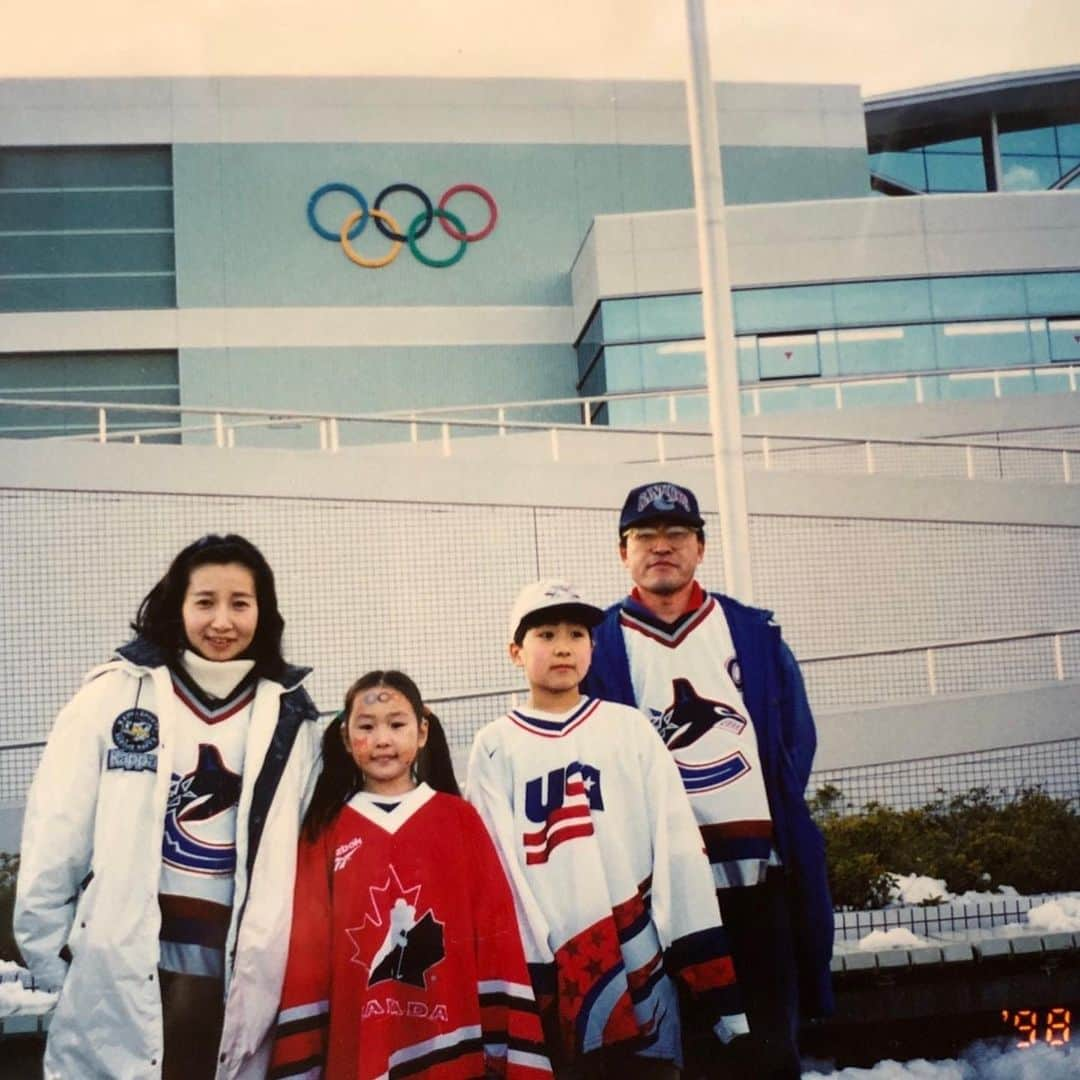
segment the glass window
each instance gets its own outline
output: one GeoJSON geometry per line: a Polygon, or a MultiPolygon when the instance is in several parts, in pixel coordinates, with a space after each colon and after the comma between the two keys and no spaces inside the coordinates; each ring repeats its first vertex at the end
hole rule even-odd
{"type": "Polygon", "coordinates": [[[1032,353],[1028,320],[1021,319],[1008,321],[948,323],[939,328],[938,354],[942,368],[981,367],[1031,363],[1032,353]]]}
{"type": "Polygon", "coordinates": [[[643,377],[643,347],[639,345],[626,344],[606,347],[604,353],[607,393],[641,390],[645,388],[643,377]]]}
{"type": "Polygon", "coordinates": [[[1080,312],[1080,272],[1028,274],[1023,278],[1027,297],[1027,313],[1034,315],[1071,315],[1080,312]]]}
{"type": "Polygon", "coordinates": [[[1080,361],[1080,318],[1076,319],[1049,320],[1047,330],[1049,338],[1051,359],[1055,361],[1080,361]]]}
{"type": "Polygon", "coordinates": [[[1006,191],[1029,190],[1046,190],[1062,176],[1061,161],[1056,157],[1041,157],[1010,155],[1003,155],[1001,189],[1006,191]]]}
{"type": "Polygon", "coordinates": [[[701,297],[699,293],[642,298],[639,302],[639,322],[642,339],[678,338],[701,337],[704,331],[701,297]]]}
{"type": "Polygon", "coordinates": [[[605,354],[601,352],[599,358],[587,375],[579,390],[579,396],[600,395],[607,393],[605,354]]]}
{"type": "Polygon", "coordinates": [[[843,283],[832,286],[837,326],[863,326],[884,323],[919,321],[930,319],[930,292],[926,279],[843,283]]]}
{"type": "Polygon", "coordinates": [[[928,154],[926,159],[928,183],[928,192],[970,192],[987,190],[987,182],[985,164],[981,155],[955,154],[928,154]]]}
{"type": "Polygon", "coordinates": [[[622,341],[637,341],[641,339],[637,298],[601,301],[603,340],[607,343],[622,341]]]}
{"type": "Polygon", "coordinates": [[[920,150],[912,152],[884,152],[870,155],[870,169],[873,173],[890,178],[918,191],[927,191],[927,185],[925,159],[920,150]]]}
{"type": "Polygon", "coordinates": [[[171,150],[166,147],[95,147],[87,148],[0,148],[0,311],[26,311],[165,308],[176,304],[171,150]]]}
{"type": "Polygon", "coordinates": [[[1061,155],[1080,156],[1080,123],[1064,124],[1057,126],[1058,150],[1061,155]]]}
{"type": "Polygon", "coordinates": [[[983,149],[981,136],[972,136],[963,138],[928,144],[924,149],[927,154],[965,154],[982,156],[983,149]]]}
{"type": "Polygon", "coordinates": [[[1002,154],[1033,155],[1056,155],[1058,151],[1055,130],[1052,126],[1034,129],[1003,132],[999,133],[999,147],[1002,154]]]}
{"type": "Polygon", "coordinates": [[[761,335],[757,340],[761,379],[790,378],[820,375],[820,358],[818,334],[812,333],[789,335],[761,335]]]}
{"type": "Polygon", "coordinates": [[[643,345],[641,358],[643,386],[667,388],[704,385],[705,380],[705,363],[703,350],[694,343],[690,349],[683,347],[692,343],[673,342],[643,345]]]}
{"type": "Polygon", "coordinates": [[[839,374],[848,375],[880,373],[934,368],[935,352],[932,341],[928,336],[926,326],[874,327],[855,330],[840,330],[835,334],[839,374]]]}
{"type": "Polygon", "coordinates": [[[741,334],[765,331],[785,331],[794,329],[827,327],[834,325],[835,311],[832,299],[832,285],[822,285],[743,290],[733,293],[733,304],[736,329],[741,334]]]}
{"type": "Polygon", "coordinates": [[[1022,275],[987,275],[979,277],[930,278],[931,299],[934,318],[946,321],[965,318],[1020,316],[1028,314],[1027,302],[1022,275]]]}
{"type": "MultiPolygon", "coordinates": [[[[58,401],[120,402],[127,404],[177,405],[179,401],[177,352],[170,350],[148,351],[11,354],[0,357],[0,397],[18,400],[39,399],[58,401]]],[[[16,438],[97,431],[97,411],[83,408],[45,409],[16,405],[0,407],[0,437],[16,438]]],[[[179,426],[179,415],[170,413],[113,412],[109,417],[109,429],[179,426]]],[[[174,443],[180,441],[177,435],[148,436],[148,441],[174,443]]]]}
{"type": "Polygon", "coordinates": [[[598,306],[586,326],[576,347],[578,363],[578,380],[586,378],[591,366],[603,344],[602,313],[602,307],[598,306]]]}

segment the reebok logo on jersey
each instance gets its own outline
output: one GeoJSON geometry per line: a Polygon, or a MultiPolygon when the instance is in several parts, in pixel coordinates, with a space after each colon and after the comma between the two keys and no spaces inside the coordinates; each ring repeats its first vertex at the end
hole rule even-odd
{"type": "Polygon", "coordinates": [[[522,834],[527,865],[547,862],[553,850],[565,841],[594,834],[591,810],[604,810],[599,770],[589,765],[574,762],[564,768],[549,771],[546,775],[528,781],[525,790],[525,813],[529,820],[542,825],[539,830],[522,834]]]}
{"type": "Polygon", "coordinates": [[[334,873],[339,872],[344,869],[354,854],[361,846],[363,842],[361,837],[356,837],[344,844],[340,845],[335,849],[334,858],[334,873]]]}

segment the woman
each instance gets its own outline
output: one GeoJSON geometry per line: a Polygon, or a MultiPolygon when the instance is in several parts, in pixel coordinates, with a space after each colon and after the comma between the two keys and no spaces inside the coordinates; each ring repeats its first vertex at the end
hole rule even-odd
{"type": "Polygon", "coordinates": [[[40,986],[61,989],[45,1052],[46,1078],[176,1077],[191,1080],[264,1075],[287,949],[299,825],[310,794],[320,732],[317,710],[301,684],[310,669],[290,667],[281,656],[282,629],[272,570],[256,547],[239,535],[207,535],[185,548],[142,602],[132,627],[137,635],[108,663],[92,671],[55,723],[27,801],[14,927],[22,954],[40,986]]]}

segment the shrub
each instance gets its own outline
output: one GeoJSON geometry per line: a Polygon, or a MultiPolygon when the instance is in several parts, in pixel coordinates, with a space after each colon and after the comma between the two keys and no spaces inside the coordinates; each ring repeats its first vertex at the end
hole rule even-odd
{"type": "Polygon", "coordinates": [[[15,943],[12,926],[14,909],[15,888],[19,864],[19,855],[0,852],[0,960],[22,962],[19,951],[15,943]]]}
{"type": "Polygon", "coordinates": [[[1018,792],[1014,798],[996,797],[986,788],[975,788],[962,795],[932,802],[917,810],[897,811],[872,802],[857,813],[848,813],[840,789],[830,786],[820,789],[810,801],[811,809],[825,837],[833,901],[837,907],[868,908],[881,906],[888,900],[890,873],[923,875],[945,880],[950,892],[961,893],[970,889],[989,891],[1007,884],[1026,894],[1080,889],[1080,816],[1073,800],[1054,799],[1035,788],[1018,792]]]}

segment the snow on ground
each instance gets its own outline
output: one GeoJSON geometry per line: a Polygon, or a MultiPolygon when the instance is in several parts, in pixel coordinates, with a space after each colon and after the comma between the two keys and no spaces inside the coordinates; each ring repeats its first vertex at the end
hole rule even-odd
{"type": "Polygon", "coordinates": [[[1022,1049],[996,1047],[990,1044],[981,1043],[969,1048],[958,1060],[930,1061],[921,1059],[901,1063],[889,1060],[880,1062],[871,1068],[850,1067],[834,1072],[804,1072],[802,1080],[915,1080],[1075,1080],[1080,1074],[1080,1050],[1073,1047],[1054,1047],[1038,1044],[1022,1049]]]}
{"type": "Polygon", "coordinates": [[[952,898],[952,894],[948,891],[945,881],[915,874],[902,875],[893,873],[889,875],[893,883],[890,892],[890,901],[895,904],[920,904],[933,901],[944,901],[952,898]]]}
{"type": "Polygon", "coordinates": [[[991,892],[969,890],[961,894],[954,894],[950,892],[944,879],[936,879],[916,874],[906,874],[890,873],[887,875],[892,881],[889,904],[893,906],[949,902],[970,905],[987,902],[1007,896],[1013,897],[1020,896],[1016,889],[1006,884],[991,892]]]}
{"type": "Polygon", "coordinates": [[[25,989],[19,981],[0,983],[0,1018],[17,1014],[25,1016],[43,1014],[51,1010],[56,1003],[59,994],[42,991],[25,989]]]}
{"type": "Polygon", "coordinates": [[[1029,927],[1048,932],[1071,932],[1080,931],[1080,893],[1070,895],[1063,895],[1030,909],[1026,916],[1029,927]]]}
{"type": "Polygon", "coordinates": [[[859,951],[876,951],[892,948],[906,948],[917,947],[930,944],[927,940],[919,937],[906,928],[893,928],[888,930],[876,930],[859,939],[858,946],[859,951]]]}

